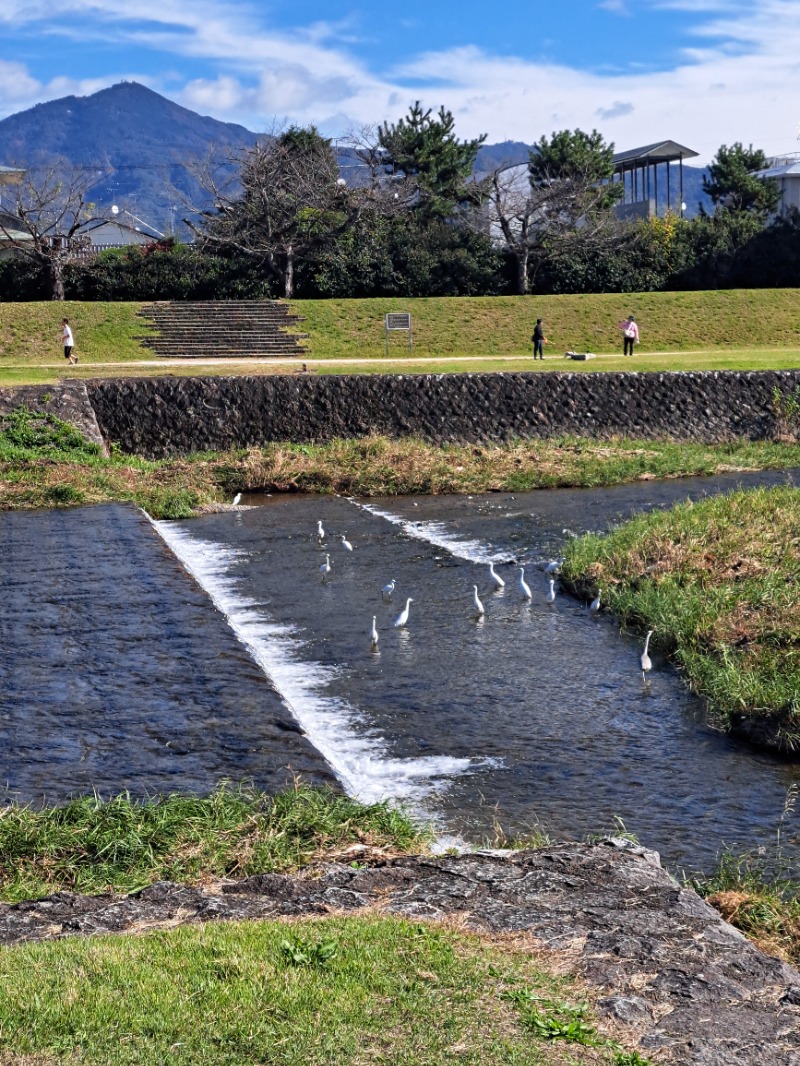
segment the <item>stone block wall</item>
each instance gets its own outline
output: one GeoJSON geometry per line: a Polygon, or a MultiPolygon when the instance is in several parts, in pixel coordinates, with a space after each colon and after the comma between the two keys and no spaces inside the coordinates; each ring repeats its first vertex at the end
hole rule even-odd
{"type": "Polygon", "coordinates": [[[86,382],[88,397],[105,441],[118,443],[123,450],[155,458],[200,451],[256,446],[272,441],[323,442],[337,437],[352,438],[373,432],[396,437],[414,435],[433,442],[501,440],[526,437],[585,436],[601,439],[620,436],[717,442],[735,439],[763,439],[775,435],[774,389],[789,394],[800,388],[800,370],[779,372],[539,373],[299,377],[287,376],[119,379],[86,382]]]}

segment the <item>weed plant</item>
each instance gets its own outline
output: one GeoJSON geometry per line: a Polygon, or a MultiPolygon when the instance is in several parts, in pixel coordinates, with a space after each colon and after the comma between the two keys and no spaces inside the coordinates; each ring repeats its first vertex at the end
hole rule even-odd
{"type": "Polygon", "coordinates": [[[769,720],[765,737],[755,736],[789,753],[800,748],[800,490],[788,486],[735,492],[695,503],[685,502],[668,511],[640,515],[605,536],[591,535],[569,542],[563,572],[566,581],[587,594],[602,587],[605,605],[634,630],[654,629],[653,645],[672,656],[723,724],[769,720]]]}
{"type": "Polygon", "coordinates": [[[174,795],[138,801],[125,794],[106,801],[97,796],[78,798],[63,806],[43,809],[14,805],[0,809],[0,899],[11,902],[38,897],[61,889],[90,894],[111,890],[130,893],[158,880],[198,883],[212,877],[244,877],[259,872],[291,870],[318,859],[334,856],[349,845],[358,844],[400,852],[425,849],[428,834],[414,826],[402,812],[385,804],[363,805],[337,792],[300,786],[273,797],[245,787],[221,786],[208,797],[174,795]]]}
{"type": "Polygon", "coordinates": [[[716,869],[710,876],[693,880],[692,887],[720,912],[725,919],[738,928],[763,950],[795,964],[800,962],[800,885],[797,879],[796,863],[784,851],[784,837],[790,820],[795,811],[800,790],[796,782],[787,789],[784,805],[777,828],[774,846],[738,854],[728,849],[724,851],[716,869]]]}

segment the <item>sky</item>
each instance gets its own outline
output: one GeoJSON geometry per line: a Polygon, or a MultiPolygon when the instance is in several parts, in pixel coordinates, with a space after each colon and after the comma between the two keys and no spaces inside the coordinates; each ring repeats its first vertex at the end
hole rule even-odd
{"type": "Polygon", "coordinates": [[[0,0],[0,118],[65,94],[86,95],[123,80],[137,80],[189,109],[262,132],[282,123],[315,124],[328,136],[338,137],[359,126],[400,118],[416,98],[435,110],[442,104],[455,114],[457,134],[465,138],[487,133],[489,143],[507,140],[530,142],[563,128],[598,129],[620,151],[669,138],[699,152],[698,164],[708,162],[721,144],[752,143],[771,156],[800,151],[800,0],[443,0],[356,0],[352,3],[312,0],[5,0],[0,0]]]}

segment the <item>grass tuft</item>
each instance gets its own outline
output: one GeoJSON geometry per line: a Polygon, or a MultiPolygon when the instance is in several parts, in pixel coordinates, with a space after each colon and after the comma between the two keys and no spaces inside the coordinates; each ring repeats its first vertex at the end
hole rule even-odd
{"type": "Polygon", "coordinates": [[[196,884],[216,877],[245,877],[260,872],[293,870],[310,862],[335,856],[352,844],[360,849],[386,849],[399,852],[424,849],[428,837],[400,811],[385,804],[365,806],[335,791],[302,786],[272,797],[246,787],[222,785],[207,798],[177,795],[138,801],[125,794],[106,801],[96,796],[78,798],[63,806],[38,810],[28,806],[10,805],[0,810],[0,900],[15,902],[65,890],[88,894],[108,891],[133,892],[162,879],[196,884]]]}

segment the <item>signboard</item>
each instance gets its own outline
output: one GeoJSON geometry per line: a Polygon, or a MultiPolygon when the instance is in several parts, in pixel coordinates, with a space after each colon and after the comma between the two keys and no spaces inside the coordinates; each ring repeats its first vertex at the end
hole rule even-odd
{"type": "Polygon", "coordinates": [[[410,313],[387,313],[385,316],[385,346],[387,358],[389,353],[389,333],[395,331],[406,331],[408,334],[408,347],[410,352],[413,346],[411,317],[410,313]]]}

